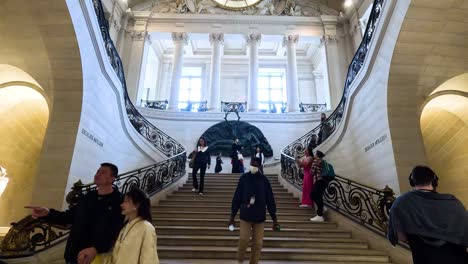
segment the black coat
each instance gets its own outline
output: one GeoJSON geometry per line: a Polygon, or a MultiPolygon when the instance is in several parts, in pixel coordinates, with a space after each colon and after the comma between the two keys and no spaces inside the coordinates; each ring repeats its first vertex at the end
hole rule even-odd
{"type": "Polygon", "coordinates": [[[51,209],[48,215],[44,218],[53,223],[64,225],[72,225],[70,233],[67,242],[64,257],[67,262],[76,262],[78,254],[82,249],[94,246],[99,253],[109,252],[114,244],[117,237],[123,224],[123,216],[121,213],[122,194],[115,189],[111,194],[103,195],[98,195],[97,191],[91,191],[84,196],[76,206],[63,212],[51,209]]]}
{"type": "Polygon", "coordinates": [[[250,222],[259,223],[264,222],[266,218],[266,208],[267,208],[272,219],[276,221],[276,205],[271,185],[268,179],[261,173],[252,174],[251,172],[247,172],[240,177],[232,202],[231,211],[231,217],[234,218],[240,207],[240,219],[250,222]],[[254,205],[249,206],[250,198],[255,195],[255,201],[254,205]]]}

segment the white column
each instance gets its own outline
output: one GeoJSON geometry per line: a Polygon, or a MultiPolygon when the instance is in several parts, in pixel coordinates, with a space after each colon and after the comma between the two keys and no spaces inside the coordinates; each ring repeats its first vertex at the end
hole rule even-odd
{"type": "Polygon", "coordinates": [[[347,73],[345,69],[346,60],[345,51],[341,50],[338,45],[338,37],[331,35],[321,37],[321,45],[324,49],[324,53],[328,77],[328,81],[330,92],[331,102],[331,109],[334,109],[338,104],[343,94],[344,83],[347,73]]]}
{"type": "Polygon", "coordinates": [[[212,48],[211,64],[210,71],[210,96],[208,102],[208,111],[219,111],[220,105],[220,72],[221,66],[222,46],[224,42],[224,34],[220,33],[210,33],[209,37],[212,48]]]}
{"type": "Polygon", "coordinates": [[[126,78],[128,93],[131,100],[135,105],[139,105],[140,103],[137,98],[140,86],[140,82],[142,73],[142,64],[144,56],[145,50],[145,43],[148,38],[146,37],[148,36],[146,31],[132,31],[131,34],[131,40],[132,38],[130,54],[128,64],[126,78]]]}
{"type": "Polygon", "coordinates": [[[188,43],[188,38],[186,33],[172,33],[172,38],[174,45],[174,52],[172,72],[171,81],[171,86],[168,110],[178,111],[178,104],[180,88],[180,80],[182,72],[184,46],[188,43]]]}
{"type": "Polygon", "coordinates": [[[258,50],[258,46],[261,40],[261,34],[251,34],[247,35],[246,40],[247,44],[249,47],[249,79],[247,99],[247,105],[248,111],[254,112],[259,110],[258,107],[258,50]]]}
{"type": "Polygon", "coordinates": [[[296,45],[299,39],[299,35],[289,35],[284,37],[283,44],[287,49],[287,94],[287,108],[288,112],[299,112],[300,108],[299,107],[299,92],[298,83],[297,68],[296,49],[296,45]]]}

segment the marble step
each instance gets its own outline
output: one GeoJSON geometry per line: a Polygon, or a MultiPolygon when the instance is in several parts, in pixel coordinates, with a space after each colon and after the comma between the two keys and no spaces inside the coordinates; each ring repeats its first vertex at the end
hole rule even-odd
{"type": "MultiPolygon", "coordinates": [[[[208,193],[205,195],[201,196],[196,193],[186,194],[188,193],[182,193],[178,194],[174,194],[169,196],[164,200],[173,201],[184,201],[188,200],[195,201],[227,201],[231,202],[233,197],[233,194],[220,195],[211,195],[208,193]]],[[[275,200],[277,203],[282,202],[288,202],[295,203],[299,205],[299,199],[294,197],[291,195],[287,196],[283,196],[279,197],[275,196],[275,200]]]]}
{"type": "MultiPolygon", "coordinates": [[[[293,248],[279,248],[263,247],[262,252],[261,259],[266,260],[270,259],[279,260],[305,260],[328,261],[351,261],[364,263],[369,262],[375,262],[388,263],[390,258],[383,253],[378,251],[366,249],[335,249],[331,248],[327,249],[293,248]]],[[[169,258],[173,257],[180,258],[203,258],[236,259],[237,247],[216,247],[194,246],[158,246],[158,255],[162,258],[169,258]]],[[[248,252],[246,255],[246,260],[248,257],[248,252]]]]}
{"type": "MultiPolygon", "coordinates": [[[[230,205],[227,204],[223,205],[214,205],[208,204],[210,205],[190,205],[190,210],[196,210],[200,212],[211,212],[215,211],[224,212],[230,212],[231,210],[230,205]]],[[[315,215],[315,210],[308,208],[301,208],[297,207],[283,206],[281,204],[277,206],[277,212],[286,213],[296,213],[306,215],[315,215]]],[[[186,210],[189,207],[185,204],[181,203],[180,205],[165,205],[163,204],[152,207],[152,211],[156,212],[160,209],[166,210],[168,209],[182,211],[186,210]]]]}
{"type": "MultiPolygon", "coordinates": [[[[313,238],[351,238],[351,233],[348,231],[341,230],[334,228],[326,228],[322,227],[310,228],[282,228],[281,231],[272,231],[271,228],[265,227],[265,237],[291,237],[302,238],[306,237],[313,238]]],[[[213,236],[239,236],[239,229],[237,228],[233,231],[229,231],[227,227],[217,227],[195,226],[194,225],[188,226],[166,226],[156,225],[155,227],[158,235],[185,235],[200,236],[204,235],[213,236]]]]}
{"type": "MultiPolygon", "coordinates": [[[[160,264],[221,264],[219,263],[228,264],[238,264],[237,260],[221,259],[160,259],[160,264]]],[[[360,261],[359,262],[349,261],[312,261],[314,260],[307,261],[301,260],[303,261],[283,260],[260,260],[259,264],[360,264],[364,263],[360,261]]],[[[383,262],[365,262],[365,264],[380,264],[383,262]]],[[[247,261],[243,262],[247,264],[247,261]]],[[[393,263],[388,263],[391,264],[393,263]]]]}
{"type": "MultiPolygon", "coordinates": [[[[231,206],[231,199],[218,200],[214,201],[212,199],[208,199],[202,200],[203,196],[198,195],[199,199],[168,199],[160,201],[159,205],[184,205],[188,206],[197,205],[212,205],[227,206],[231,206]]],[[[277,208],[281,206],[290,208],[299,207],[300,203],[296,200],[297,201],[284,201],[280,199],[275,199],[276,204],[277,208]]]]}
{"type": "MultiPolygon", "coordinates": [[[[300,248],[326,248],[367,249],[368,247],[365,241],[347,238],[301,238],[279,237],[264,237],[264,247],[277,247],[300,248]]],[[[158,245],[171,246],[207,246],[236,247],[238,244],[238,236],[200,236],[178,235],[158,235],[158,245]]]]}
{"type": "MultiPolygon", "coordinates": [[[[212,219],[221,218],[225,219],[229,219],[231,214],[229,209],[223,212],[210,212],[188,211],[184,211],[168,209],[168,210],[159,209],[152,211],[153,218],[159,217],[174,218],[181,218],[212,219]]],[[[280,221],[287,220],[291,220],[308,221],[311,217],[315,216],[315,213],[311,213],[307,212],[303,214],[293,213],[287,213],[277,212],[277,216],[280,221]]]]}
{"type": "MultiPolygon", "coordinates": [[[[229,217],[225,218],[208,219],[188,218],[180,219],[182,218],[173,218],[158,216],[152,219],[155,225],[167,226],[171,225],[176,226],[188,226],[192,225],[196,226],[213,227],[227,227],[229,219],[229,217]]],[[[282,229],[303,228],[337,228],[337,224],[333,222],[329,222],[317,223],[309,221],[292,220],[282,219],[278,219],[282,229]]],[[[265,228],[272,228],[272,220],[267,220],[265,224],[265,228]]],[[[240,225],[239,221],[236,221],[236,226],[240,225]]]]}

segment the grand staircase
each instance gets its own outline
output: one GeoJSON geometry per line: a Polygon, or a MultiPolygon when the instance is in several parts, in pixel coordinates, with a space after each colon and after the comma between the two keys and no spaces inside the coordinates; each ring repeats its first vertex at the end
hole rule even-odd
{"type": "MultiPolygon", "coordinates": [[[[177,191],[153,208],[153,218],[158,237],[158,252],[162,264],[189,263],[202,263],[206,264],[217,263],[235,263],[239,230],[229,231],[227,227],[230,214],[231,200],[239,178],[239,174],[206,174],[205,179],[205,193],[202,197],[191,191],[192,187],[191,175],[189,181],[177,191]]],[[[315,215],[313,210],[299,208],[298,200],[279,184],[277,175],[269,174],[268,177],[272,186],[277,206],[277,213],[281,228],[280,232],[271,231],[272,223],[268,215],[265,230],[264,246],[262,252],[261,263],[312,263],[316,264],[325,263],[367,263],[389,263],[390,259],[385,253],[369,249],[368,245],[364,241],[352,238],[351,232],[340,229],[334,222],[316,223],[309,222],[309,218],[315,215]]],[[[239,220],[237,215],[235,227],[239,227],[239,220]]]]}

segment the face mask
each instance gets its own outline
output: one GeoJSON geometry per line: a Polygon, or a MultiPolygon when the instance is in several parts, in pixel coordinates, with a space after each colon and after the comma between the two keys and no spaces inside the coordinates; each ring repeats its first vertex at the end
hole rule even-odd
{"type": "Polygon", "coordinates": [[[256,167],[251,166],[250,168],[250,172],[253,174],[255,174],[260,170],[258,169],[260,168],[256,167]]]}

